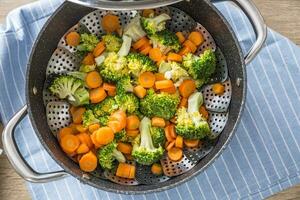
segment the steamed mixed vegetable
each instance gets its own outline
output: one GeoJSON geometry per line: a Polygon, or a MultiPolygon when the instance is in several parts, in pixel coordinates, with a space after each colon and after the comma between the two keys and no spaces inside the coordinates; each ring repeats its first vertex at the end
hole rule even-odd
{"type": "MultiPolygon", "coordinates": [[[[135,166],[127,163],[131,160],[143,165],[151,165],[151,171],[156,175],[162,175],[163,171],[159,161],[166,154],[170,160],[179,161],[183,156],[183,148],[201,146],[201,140],[210,136],[211,132],[208,121],[209,115],[204,106],[202,93],[197,90],[209,79],[216,69],[216,60],[215,53],[209,49],[202,54],[194,55],[198,48],[204,41],[202,34],[196,31],[191,32],[186,36],[181,32],[174,33],[166,28],[166,22],[172,18],[166,14],[155,15],[154,10],[144,10],[141,17],[138,13],[126,27],[121,27],[118,16],[110,14],[104,16],[101,22],[102,28],[106,33],[99,37],[89,33],[69,32],[66,37],[66,43],[77,48],[77,52],[84,55],[79,70],[56,77],[48,89],[59,98],[67,100],[71,105],[70,111],[73,122],[67,127],[61,129],[57,135],[58,140],[64,152],[80,165],[81,171],[92,172],[98,167],[107,170],[114,170],[117,176],[131,179],[135,177],[135,166]]],[[[220,84],[215,84],[213,90],[220,95],[224,92],[224,86],[220,84]]]]}

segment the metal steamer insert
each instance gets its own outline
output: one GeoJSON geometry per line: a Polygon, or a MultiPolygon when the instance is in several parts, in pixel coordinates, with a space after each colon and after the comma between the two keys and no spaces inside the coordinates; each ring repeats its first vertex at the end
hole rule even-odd
{"type": "MultiPolygon", "coordinates": [[[[228,109],[231,98],[231,82],[228,76],[227,64],[223,54],[217,46],[209,32],[200,24],[184,12],[176,8],[170,6],[155,9],[155,13],[166,13],[170,15],[172,19],[167,23],[167,27],[172,31],[176,31],[189,30],[187,31],[198,30],[203,34],[204,42],[197,50],[197,54],[201,54],[206,49],[210,48],[216,52],[217,60],[217,67],[215,75],[209,82],[209,84],[203,87],[202,90],[205,105],[209,112],[210,120],[209,120],[212,132],[210,138],[212,139],[217,138],[224,128],[227,122],[228,116],[228,109]],[[224,94],[220,96],[213,93],[211,84],[215,82],[222,82],[226,90],[224,94]]],[[[76,48],[66,45],[65,36],[69,31],[87,32],[95,34],[99,36],[104,33],[100,23],[101,19],[109,12],[119,16],[121,26],[123,26],[129,23],[132,18],[139,12],[137,11],[109,11],[97,10],[85,16],[64,35],[59,42],[58,47],[54,52],[48,63],[46,74],[48,80],[52,74],[65,74],[71,71],[75,71],[79,69],[79,58],[76,54],[76,48]]],[[[208,142],[204,141],[202,145],[198,148],[190,148],[184,150],[183,160],[177,162],[171,161],[166,155],[160,160],[165,176],[156,176],[152,174],[149,166],[144,166],[134,163],[137,167],[136,172],[136,179],[132,180],[122,178],[115,176],[113,172],[107,171],[102,172],[100,178],[105,178],[113,182],[124,185],[153,184],[166,181],[173,176],[177,176],[186,172],[191,169],[205,156],[213,149],[215,142],[213,141],[208,142]]],[[[46,79],[43,92],[43,98],[47,114],[47,121],[51,131],[55,136],[59,129],[68,125],[71,121],[71,117],[69,111],[69,104],[60,100],[51,94],[47,89],[47,81],[46,79]]]]}

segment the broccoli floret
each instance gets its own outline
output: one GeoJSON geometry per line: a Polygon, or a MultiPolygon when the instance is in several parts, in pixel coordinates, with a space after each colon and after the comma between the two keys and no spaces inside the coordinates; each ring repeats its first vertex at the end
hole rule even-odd
{"type": "Polygon", "coordinates": [[[189,76],[188,72],[184,69],[183,69],[179,63],[175,62],[167,62],[163,61],[162,63],[161,61],[159,68],[159,72],[164,74],[165,78],[170,79],[168,80],[172,79],[175,83],[176,82],[181,79],[189,77],[189,76]]]}
{"type": "Polygon", "coordinates": [[[132,40],[132,38],[126,35],[123,35],[122,38],[123,42],[121,47],[118,53],[119,56],[127,56],[130,51],[132,40]]]}
{"type": "Polygon", "coordinates": [[[84,81],[81,80],[72,76],[67,75],[63,75],[54,79],[54,80],[50,86],[49,89],[51,93],[61,99],[67,99],[72,105],[77,106],[82,105],[89,104],[89,94],[88,90],[84,88],[84,81]]]}
{"type": "Polygon", "coordinates": [[[151,126],[150,131],[152,138],[154,147],[158,148],[160,146],[164,147],[162,146],[164,145],[166,141],[164,129],[159,127],[152,127],[151,126]]]}
{"type": "Polygon", "coordinates": [[[117,150],[117,146],[116,142],[113,142],[109,144],[100,149],[98,153],[98,158],[100,166],[104,169],[110,170],[111,169],[114,167],[114,161],[116,160],[119,162],[125,162],[126,160],[124,156],[121,152],[117,150]]]}
{"type": "Polygon", "coordinates": [[[102,126],[107,126],[107,124],[109,120],[109,115],[105,115],[105,116],[98,117],[97,119],[99,120],[99,124],[102,126]]]}
{"type": "Polygon", "coordinates": [[[114,52],[110,52],[100,67],[99,71],[105,81],[112,82],[116,82],[123,77],[127,75],[129,71],[128,71],[126,59],[127,58],[118,56],[118,54],[114,52]]]}
{"type": "Polygon", "coordinates": [[[124,129],[122,131],[115,133],[115,135],[114,139],[118,142],[124,142],[131,143],[133,141],[134,137],[129,137],[124,129]]]}
{"type": "Polygon", "coordinates": [[[118,109],[119,107],[117,103],[113,97],[107,97],[101,102],[93,106],[93,111],[95,114],[97,118],[109,115],[118,109]]]}
{"type": "Polygon", "coordinates": [[[140,164],[145,165],[150,165],[158,161],[162,156],[164,152],[164,149],[160,146],[157,148],[154,147],[150,131],[151,125],[151,121],[149,118],[145,117],[141,120],[140,127],[140,135],[136,137],[134,141],[133,142],[133,148],[132,155],[135,160],[140,164]]]}
{"type": "Polygon", "coordinates": [[[160,31],[150,36],[150,39],[152,43],[154,48],[158,48],[165,54],[166,54],[170,51],[173,50],[176,52],[180,50],[181,46],[181,45],[177,36],[172,32],[166,29],[167,30],[160,31]]]}
{"type": "Polygon", "coordinates": [[[105,44],[106,48],[107,51],[112,52],[118,52],[122,45],[122,38],[119,37],[119,36],[112,34],[108,34],[103,36],[102,37],[102,38],[105,44]]]}
{"type": "Polygon", "coordinates": [[[145,33],[141,25],[140,20],[140,15],[136,15],[124,29],[124,35],[126,35],[132,38],[133,41],[136,41],[145,36],[146,36],[146,31],[145,33]]]}
{"type": "Polygon", "coordinates": [[[83,115],[83,125],[84,127],[88,127],[89,125],[99,123],[99,119],[96,118],[92,110],[86,110],[83,115]]]}
{"type": "Polygon", "coordinates": [[[71,76],[79,79],[85,81],[85,80],[87,73],[78,71],[73,71],[66,73],[71,76]]]}
{"type": "Polygon", "coordinates": [[[79,71],[82,72],[87,73],[95,70],[96,66],[95,64],[91,65],[81,65],[79,71]]]}
{"type": "Polygon", "coordinates": [[[158,94],[154,92],[155,91],[151,89],[147,91],[147,95],[142,99],[140,101],[140,111],[146,116],[151,118],[154,117],[159,117],[163,118],[167,120],[171,119],[175,114],[180,100],[179,99],[179,95],[177,94],[160,93],[158,94]]]}
{"type": "Polygon", "coordinates": [[[116,85],[117,89],[116,88],[117,94],[119,94],[129,92],[133,92],[133,86],[131,80],[129,76],[126,76],[124,77],[118,81],[116,85]]]}
{"type": "Polygon", "coordinates": [[[190,53],[183,57],[183,63],[182,61],[183,66],[188,72],[193,79],[201,79],[206,81],[215,71],[216,67],[216,57],[214,53],[211,49],[209,49],[204,51],[204,53],[200,55],[200,57],[194,55],[190,53]]]}
{"type": "Polygon", "coordinates": [[[177,114],[177,123],[175,127],[176,129],[176,133],[184,138],[189,139],[201,139],[209,135],[210,133],[210,128],[208,122],[203,118],[199,112],[199,108],[203,102],[203,98],[202,93],[198,92],[196,92],[190,96],[188,100],[188,111],[185,107],[178,109],[177,114]]]}
{"type": "Polygon", "coordinates": [[[149,36],[150,35],[155,34],[156,32],[164,30],[166,27],[166,21],[171,19],[172,18],[168,15],[164,13],[152,18],[148,18],[142,17],[141,20],[141,24],[143,28],[149,36]]]}
{"type": "Polygon", "coordinates": [[[117,94],[115,97],[116,102],[119,108],[128,113],[128,114],[132,114],[139,110],[139,100],[134,94],[130,93],[120,93],[122,94],[117,94]]]}
{"type": "Polygon", "coordinates": [[[77,50],[80,51],[85,52],[89,52],[93,51],[95,47],[99,42],[99,40],[96,35],[84,33],[80,35],[80,43],[77,47],[77,50]]]}
{"type": "Polygon", "coordinates": [[[130,53],[125,57],[127,58],[127,62],[128,68],[130,73],[136,77],[140,76],[138,75],[146,71],[148,71],[152,72],[157,70],[157,68],[155,64],[149,57],[139,53],[130,53]]]}

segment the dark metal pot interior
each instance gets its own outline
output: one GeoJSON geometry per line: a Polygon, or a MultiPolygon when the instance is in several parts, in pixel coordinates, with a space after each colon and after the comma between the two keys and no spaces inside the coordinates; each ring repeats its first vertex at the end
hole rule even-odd
{"type": "Polygon", "coordinates": [[[204,0],[194,0],[194,1],[178,3],[172,6],[181,9],[203,25],[212,35],[217,45],[224,54],[228,65],[229,75],[232,82],[232,95],[231,104],[229,108],[229,118],[226,126],[221,134],[217,143],[213,150],[194,167],[189,171],[179,176],[171,178],[170,180],[153,185],[123,186],[109,181],[94,177],[87,179],[82,179],[82,172],[77,164],[70,160],[61,149],[56,139],[52,134],[48,126],[43,101],[42,92],[45,79],[47,64],[60,39],[65,32],[76,23],[85,15],[93,11],[93,9],[81,6],[65,1],[61,7],[55,12],[45,25],[38,37],[29,61],[27,75],[27,101],[29,108],[29,113],[33,127],[42,144],[55,161],[68,173],[79,179],[79,180],[92,186],[101,189],[114,192],[135,194],[161,191],[175,186],[186,181],[204,170],[223,150],[233,135],[243,107],[245,96],[245,82],[246,77],[244,60],[237,40],[232,30],[221,14],[216,9],[213,5],[204,0]],[[242,78],[239,87],[235,83],[238,78],[242,78]],[[33,88],[36,88],[37,93],[33,95],[33,88]]]}

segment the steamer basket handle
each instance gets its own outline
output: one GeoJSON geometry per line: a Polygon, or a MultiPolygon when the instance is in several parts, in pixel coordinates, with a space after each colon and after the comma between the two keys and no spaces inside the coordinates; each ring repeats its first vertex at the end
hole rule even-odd
{"type": "Polygon", "coordinates": [[[69,175],[67,173],[63,171],[44,173],[39,173],[35,171],[29,166],[21,155],[17,147],[16,143],[14,139],[15,128],[18,124],[27,114],[27,105],[26,105],[12,117],[4,129],[2,135],[2,141],[4,150],[8,158],[8,159],[12,166],[19,175],[26,180],[31,182],[38,183],[42,183],[57,180],[63,178],[67,175],[69,175]]]}
{"type": "Polygon", "coordinates": [[[267,37],[267,27],[262,16],[260,12],[252,1],[253,0],[211,0],[209,1],[214,2],[231,1],[233,2],[238,6],[241,8],[248,18],[252,25],[256,35],[256,40],[255,42],[245,56],[245,63],[248,64],[252,61],[259,52],[261,49],[267,37]]]}

